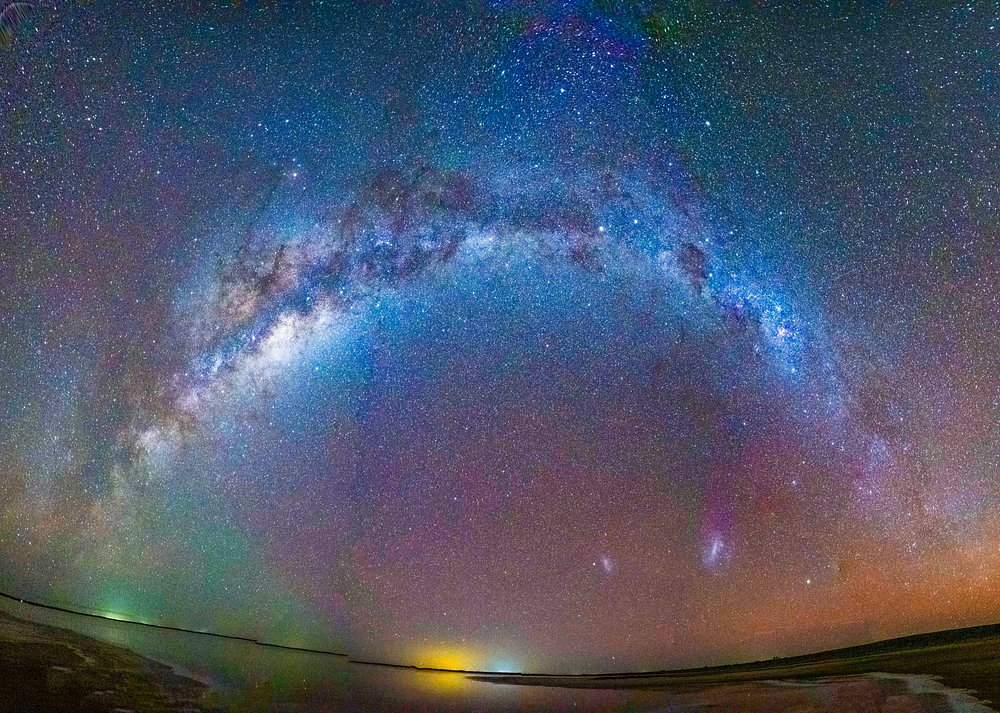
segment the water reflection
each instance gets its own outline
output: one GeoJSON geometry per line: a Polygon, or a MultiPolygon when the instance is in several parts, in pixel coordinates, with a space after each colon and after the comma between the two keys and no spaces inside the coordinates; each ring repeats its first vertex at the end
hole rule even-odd
{"type": "MultiPolygon", "coordinates": [[[[179,672],[213,687],[207,702],[224,710],[242,712],[317,713],[331,711],[370,711],[392,713],[415,711],[493,712],[578,711],[589,713],[660,711],[674,713],[715,710],[737,713],[758,713],[787,710],[837,713],[860,710],[884,713],[931,710],[976,713],[990,711],[966,695],[945,689],[927,677],[877,675],[853,676],[794,683],[763,682],[713,686],[696,690],[663,691],[570,689],[498,684],[463,674],[400,669],[351,663],[343,657],[262,646],[249,642],[153,628],[48,610],[11,601],[1,601],[0,609],[20,618],[69,629],[124,647],[171,666],[179,672]]],[[[460,656],[455,652],[428,652],[428,660],[434,656],[460,656]]]]}
{"type": "Polygon", "coordinates": [[[247,642],[154,628],[54,611],[3,600],[0,609],[17,617],[70,629],[129,649],[173,667],[178,672],[213,686],[212,703],[233,711],[271,711],[313,713],[332,711],[456,711],[580,711],[587,713],[627,710],[651,710],[664,698],[661,694],[617,691],[573,691],[500,685],[475,681],[463,674],[413,670],[353,664],[341,657],[262,646],[247,642]]]}

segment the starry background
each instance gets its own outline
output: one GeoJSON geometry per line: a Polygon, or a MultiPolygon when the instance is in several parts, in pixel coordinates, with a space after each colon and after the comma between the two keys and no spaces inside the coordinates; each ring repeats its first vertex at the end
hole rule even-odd
{"type": "Polygon", "coordinates": [[[40,3],[4,15],[0,66],[0,587],[15,594],[131,618],[350,652],[360,657],[461,668],[566,671],[682,666],[798,653],[895,635],[1000,620],[1000,365],[997,226],[1000,201],[1000,20],[994,3],[550,2],[40,3]]]}

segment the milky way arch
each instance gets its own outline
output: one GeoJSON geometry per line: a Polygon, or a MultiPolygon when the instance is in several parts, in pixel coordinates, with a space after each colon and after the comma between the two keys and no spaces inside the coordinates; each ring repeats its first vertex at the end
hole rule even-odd
{"type": "Polygon", "coordinates": [[[333,1],[290,5],[37,3],[0,51],[0,207],[0,586],[21,595],[138,618],[411,662],[554,670],[643,668],[787,654],[927,629],[993,621],[1000,615],[997,353],[997,144],[995,26],[987,7],[860,7],[599,2],[359,3],[333,1]]]}

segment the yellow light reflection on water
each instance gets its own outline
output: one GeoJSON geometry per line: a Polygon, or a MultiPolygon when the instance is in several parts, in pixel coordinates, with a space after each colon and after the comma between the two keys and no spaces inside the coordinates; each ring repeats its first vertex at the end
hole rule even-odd
{"type": "Polygon", "coordinates": [[[438,646],[418,650],[413,657],[413,664],[418,667],[429,669],[441,669],[445,671],[419,671],[414,673],[414,684],[425,691],[443,694],[456,694],[468,691],[474,684],[464,674],[448,672],[455,671],[476,670],[479,663],[478,657],[469,650],[452,646],[438,646]]]}
{"type": "Polygon", "coordinates": [[[413,682],[415,687],[428,692],[440,694],[462,694],[474,688],[474,682],[468,679],[467,674],[441,671],[413,671],[413,682]]]}

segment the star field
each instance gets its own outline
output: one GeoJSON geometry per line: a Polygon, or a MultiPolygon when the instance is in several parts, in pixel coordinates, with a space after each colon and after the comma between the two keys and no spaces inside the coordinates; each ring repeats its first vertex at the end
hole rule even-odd
{"type": "Polygon", "coordinates": [[[208,3],[191,7],[43,1],[5,13],[0,46],[0,550],[2,590],[130,618],[349,652],[359,657],[456,668],[563,672],[698,665],[807,652],[900,634],[1000,620],[1000,374],[998,272],[1000,17],[991,3],[471,2],[386,2],[208,3]]]}

